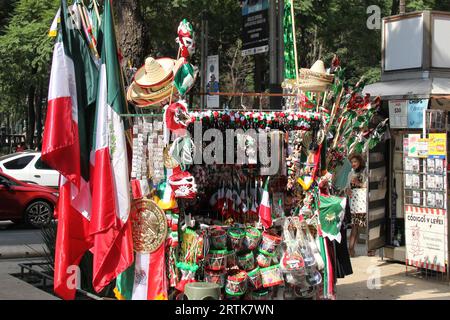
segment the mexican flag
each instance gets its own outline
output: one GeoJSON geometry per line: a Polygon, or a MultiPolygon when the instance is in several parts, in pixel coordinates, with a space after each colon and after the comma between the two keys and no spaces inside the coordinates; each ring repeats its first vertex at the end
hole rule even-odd
{"type": "Polygon", "coordinates": [[[133,262],[133,247],[131,231],[131,224],[129,220],[130,206],[130,194],[127,149],[127,143],[125,134],[124,123],[120,115],[126,112],[126,102],[123,90],[123,81],[117,53],[118,53],[110,1],[106,1],[102,24],[103,37],[101,55],[101,62],[95,125],[94,148],[91,154],[91,164],[93,168],[92,215],[90,226],[90,231],[94,241],[94,246],[92,250],[94,256],[93,271],[93,285],[95,290],[99,292],[121,273],[127,269],[133,262]]]}
{"type": "Polygon", "coordinates": [[[116,287],[114,291],[117,299],[122,300],[168,300],[168,279],[166,275],[165,252],[164,242],[156,251],[150,254],[148,253],[136,253],[135,263],[119,276],[116,281],[116,287]]]}
{"type": "Polygon", "coordinates": [[[54,48],[48,96],[47,114],[43,136],[42,155],[43,161],[62,174],[59,187],[60,197],[54,213],[58,220],[55,254],[54,292],[63,299],[74,299],[76,290],[73,267],[78,265],[83,255],[93,245],[89,236],[89,225],[91,210],[89,156],[90,142],[92,138],[91,129],[96,97],[98,70],[87,43],[76,28],[72,25],[67,8],[67,2],[62,0],[60,9],[58,35],[54,48]]]}
{"type": "Polygon", "coordinates": [[[264,184],[262,198],[258,210],[259,219],[265,229],[270,228],[272,225],[272,221],[271,208],[269,190],[269,181],[270,177],[268,176],[264,184]]]}

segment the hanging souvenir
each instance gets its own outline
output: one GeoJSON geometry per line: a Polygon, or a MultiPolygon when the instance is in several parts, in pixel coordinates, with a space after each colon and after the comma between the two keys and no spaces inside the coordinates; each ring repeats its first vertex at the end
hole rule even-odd
{"type": "Polygon", "coordinates": [[[331,241],[336,240],[339,244],[341,240],[341,227],[343,219],[345,214],[346,202],[346,198],[344,198],[333,196],[320,196],[320,202],[319,219],[323,235],[323,236],[329,238],[331,241]]]}
{"type": "Polygon", "coordinates": [[[164,107],[164,117],[165,125],[170,131],[175,132],[180,136],[182,136],[185,134],[185,130],[190,122],[191,118],[188,112],[187,108],[187,104],[184,100],[180,100],[164,107]]]}
{"type": "Polygon", "coordinates": [[[167,232],[167,221],[164,212],[157,205],[154,201],[148,200],[140,200],[134,202],[132,208],[131,217],[133,234],[134,250],[138,252],[149,253],[154,251],[165,241],[167,232]]]}
{"type": "Polygon", "coordinates": [[[188,136],[180,137],[175,140],[172,144],[169,151],[170,156],[178,163],[180,164],[182,171],[186,170],[187,166],[194,164],[195,153],[194,155],[195,148],[192,139],[188,136]]]}
{"type": "Polygon", "coordinates": [[[176,39],[177,44],[178,42],[181,53],[181,56],[187,59],[194,54],[196,46],[195,43],[195,33],[192,24],[185,19],[180,22],[177,32],[178,36],[176,39]]]}
{"type": "Polygon", "coordinates": [[[197,192],[197,186],[194,178],[189,172],[180,170],[179,172],[174,174],[169,177],[169,182],[175,194],[175,197],[178,198],[195,199],[197,192]]]}
{"type": "Polygon", "coordinates": [[[192,65],[191,63],[187,62],[185,58],[180,58],[176,64],[176,73],[174,79],[174,85],[181,97],[185,97],[187,93],[194,85],[197,78],[199,72],[198,67],[192,65]]]}
{"type": "Polygon", "coordinates": [[[152,129],[148,136],[148,170],[149,174],[154,184],[158,184],[160,182],[164,179],[164,147],[163,126],[163,122],[158,120],[154,120],[152,125],[152,129]]]}

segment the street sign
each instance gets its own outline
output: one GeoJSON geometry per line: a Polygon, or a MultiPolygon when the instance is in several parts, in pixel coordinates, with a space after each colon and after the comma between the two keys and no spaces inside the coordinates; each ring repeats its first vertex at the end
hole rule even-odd
{"type": "Polygon", "coordinates": [[[242,48],[242,54],[243,56],[269,52],[269,16],[268,18],[269,0],[249,0],[243,2],[242,9],[243,22],[242,33],[242,39],[243,43],[242,48]]]}

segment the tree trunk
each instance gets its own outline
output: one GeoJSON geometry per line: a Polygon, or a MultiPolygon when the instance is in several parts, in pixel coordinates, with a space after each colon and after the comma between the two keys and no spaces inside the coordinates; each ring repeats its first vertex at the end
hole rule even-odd
{"type": "Polygon", "coordinates": [[[115,14],[117,18],[117,33],[119,48],[122,50],[122,54],[124,58],[124,63],[128,64],[129,63],[133,66],[138,67],[142,64],[145,57],[145,38],[146,40],[144,22],[142,17],[140,0],[122,0],[113,2],[115,14]]]}
{"type": "Polygon", "coordinates": [[[35,90],[36,90],[34,85],[30,85],[27,98],[28,100],[28,114],[27,129],[27,133],[28,145],[29,149],[34,149],[34,140],[33,142],[35,127],[35,122],[36,118],[35,109],[35,90]]]}
{"type": "Polygon", "coordinates": [[[401,14],[405,14],[406,12],[406,0],[399,0],[399,13],[401,14]]]}

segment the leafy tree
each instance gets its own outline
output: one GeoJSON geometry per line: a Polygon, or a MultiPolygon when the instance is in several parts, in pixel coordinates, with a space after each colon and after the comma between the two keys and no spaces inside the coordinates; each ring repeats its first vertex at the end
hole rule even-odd
{"type": "MultiPolygon", "coordinates": [[[[34,147],[33,139],[36,116],[35,107],[41,105],[46,96],[53,40],[48,37],[49,28],[59,5],[59,0],[46,1],[42,0],[19,0],[14,10],[13,15],[3,34],[0,38],[0,55],[1,59],[0,68],[0,104],[5,108],[12,109],[11,102],[15,107],[18,103],[22,108],[26,103],[28,112],[27,130],[28,142],[30,148],[34,147]]],[[[42,128],[42,124],[38,122],[38,128],[42,128]]]]}

